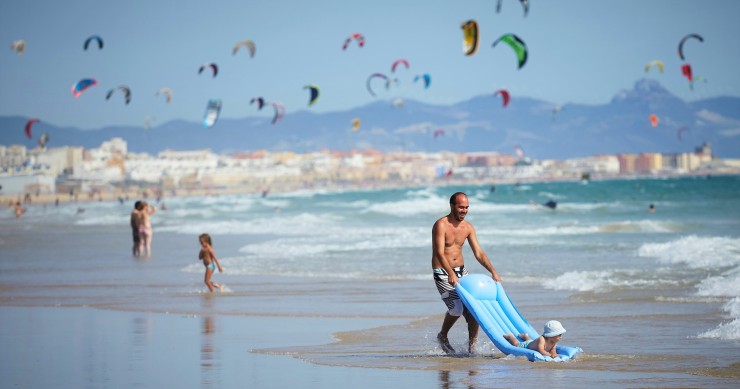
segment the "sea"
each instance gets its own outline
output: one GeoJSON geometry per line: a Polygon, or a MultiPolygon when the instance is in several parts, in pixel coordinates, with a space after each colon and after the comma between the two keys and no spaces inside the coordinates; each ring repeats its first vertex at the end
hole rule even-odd
{"type": "MultiPolygon", "coordinates": [[[[153,217],[153,252],[151,258],[133,258],[129,217],[135,197],[122,202],[103,201],[34,205],[18,220],[10,210],[0,215],[0,307],[79,308],[199,317],[280,318],[284,320],[316,318],[326,321],[358,320],[368,327],[330,333],[322,344],[265,344],[249,349],[250,354],[297,359],[314,365],[430,373],[439,387],[529,387],[545,380],[558,388],[573,382],[604,387],[737,387],[740,366],[740,176],[703,176],[698,177],[506,184],[440,185],[382,189],[309,190],[286,193],[218,195],[195,197],[165,195],[161,200],[147,199],[158,208],[153,217]],[[525,318],[539,331],[546,320],[557,319],[568,329],[561,342],[585,350],[574,361],[558,364],[532,363],[501,354],[481,331],[475,354],[466,353],[467,329],[461,318],[449,334],[456,354],[446,356],[434,341],[445,311],[431,277],[431,229],[434,222],[449,212],[449,197],[456,191],[467,192],[471,205],[466,220],[474,225],[480,243],[500,275],[509,296],[525,318]],[[204,268],[198,259],[198,234],[209,233],[224,271],[213,276],[215,282],[224,284],[224,291],[211,295],[203,284],[204,268]],[[557,203],[555,209],[542,205],[551,200],[557,203]]],[[[469,273],[485,273],[466,244],[463,253],[469,273]]]]}

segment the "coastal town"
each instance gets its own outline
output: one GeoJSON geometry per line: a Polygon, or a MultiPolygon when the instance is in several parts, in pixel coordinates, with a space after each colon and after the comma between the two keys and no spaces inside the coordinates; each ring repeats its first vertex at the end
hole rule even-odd
{"type": "Polygon", "coordinates": [[[126,140],[114,138],[91,150],[80,147],[36,148],[30,149],[22,145],[0,145],[0,196],[6,202],[19,200],[64,201],[120,199],[150,194],[184,195],[230,193],[261,193],[309,190],[455,184],[500,184],[545,181],[592,180],[640,177],[659,177],[689,175],[723,175],[740,174],[740,159],[721,159],[712,156],[711,145],[706,143],[696,146],[693,153],[653,153],[600,155],[562,160],[536,160],[519,153],[515,155],[484,151],[468,153],[359,150],[341,151],[325,150],[302,154],[286,151],[281,152],[262,150],[221,155],[208,150],[165,150],[155,155],[129,152],[126,140]]]}

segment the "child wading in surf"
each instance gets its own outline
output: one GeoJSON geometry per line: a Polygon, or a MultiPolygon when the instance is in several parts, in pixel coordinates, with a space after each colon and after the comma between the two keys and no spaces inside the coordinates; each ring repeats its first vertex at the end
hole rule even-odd
{"type": "Polygon", "coordinates": [[[201,249],[199,253],[199,259],[202,260],[206,269],[204,281],[208,287],[210,292],[214,292],[214,288],[218,288],[221,292],[223,289],[223,285],[217,284],[211,281],[212,275],[217,266],[219,272],[222,272],[222,268],[212,247],[212,241],[210,235],[206,233],[204,233],[199,236],[199,241],[201,245],[201,249]]]}

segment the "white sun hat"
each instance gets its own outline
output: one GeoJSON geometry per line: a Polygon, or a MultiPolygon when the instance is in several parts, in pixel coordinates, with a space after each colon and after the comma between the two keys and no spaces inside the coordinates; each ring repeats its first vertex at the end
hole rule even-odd
{"type": "Polygon", "coordinates": [[[543,337],[552,337],[564,334],[566,331],[560,322],[556,320],[549,320],[544,326],[543,337]]]}

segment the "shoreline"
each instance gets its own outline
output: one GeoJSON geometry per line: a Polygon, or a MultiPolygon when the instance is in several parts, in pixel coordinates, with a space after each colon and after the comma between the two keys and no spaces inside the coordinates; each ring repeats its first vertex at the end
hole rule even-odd
{"type": "MultiPolygon", "coordinates": [[[[139,199],[160,202],[154,194],[158,190],[161,194],[160,200],[175,197],[207,197],[227,195],[261,195],[266,198],[271,193],[294,193],[304,191],[324,191],[333,192],[349,190],[399,189],[431,186],[436,187],[459,185],[508,185],[559,182],[579,182],[583,180],[573,177],[544,177],[520,179],[459,179],[454,177],[425,182],[404,182],[388,181],[356,182],[286,183],[275,184],[265,187],[250,185],[204,188],[178,188],[162,190],[153,185],[143,189],[138,187],[118,188],[113,192],[98,192],[78,193],[72,196],[67,193],[0,194],[0,204],[7,204],[10,209],[18,200],[25,206],[37,204],[47,205],[56,203],[63,204],[113,201],[124,202],[135,201],[139,199]]],[[[587,181],[592,181],[670,179],[735,176],[739,174],[711,174],[698,172],[689,174],[596,176],[587,181]]]]}

